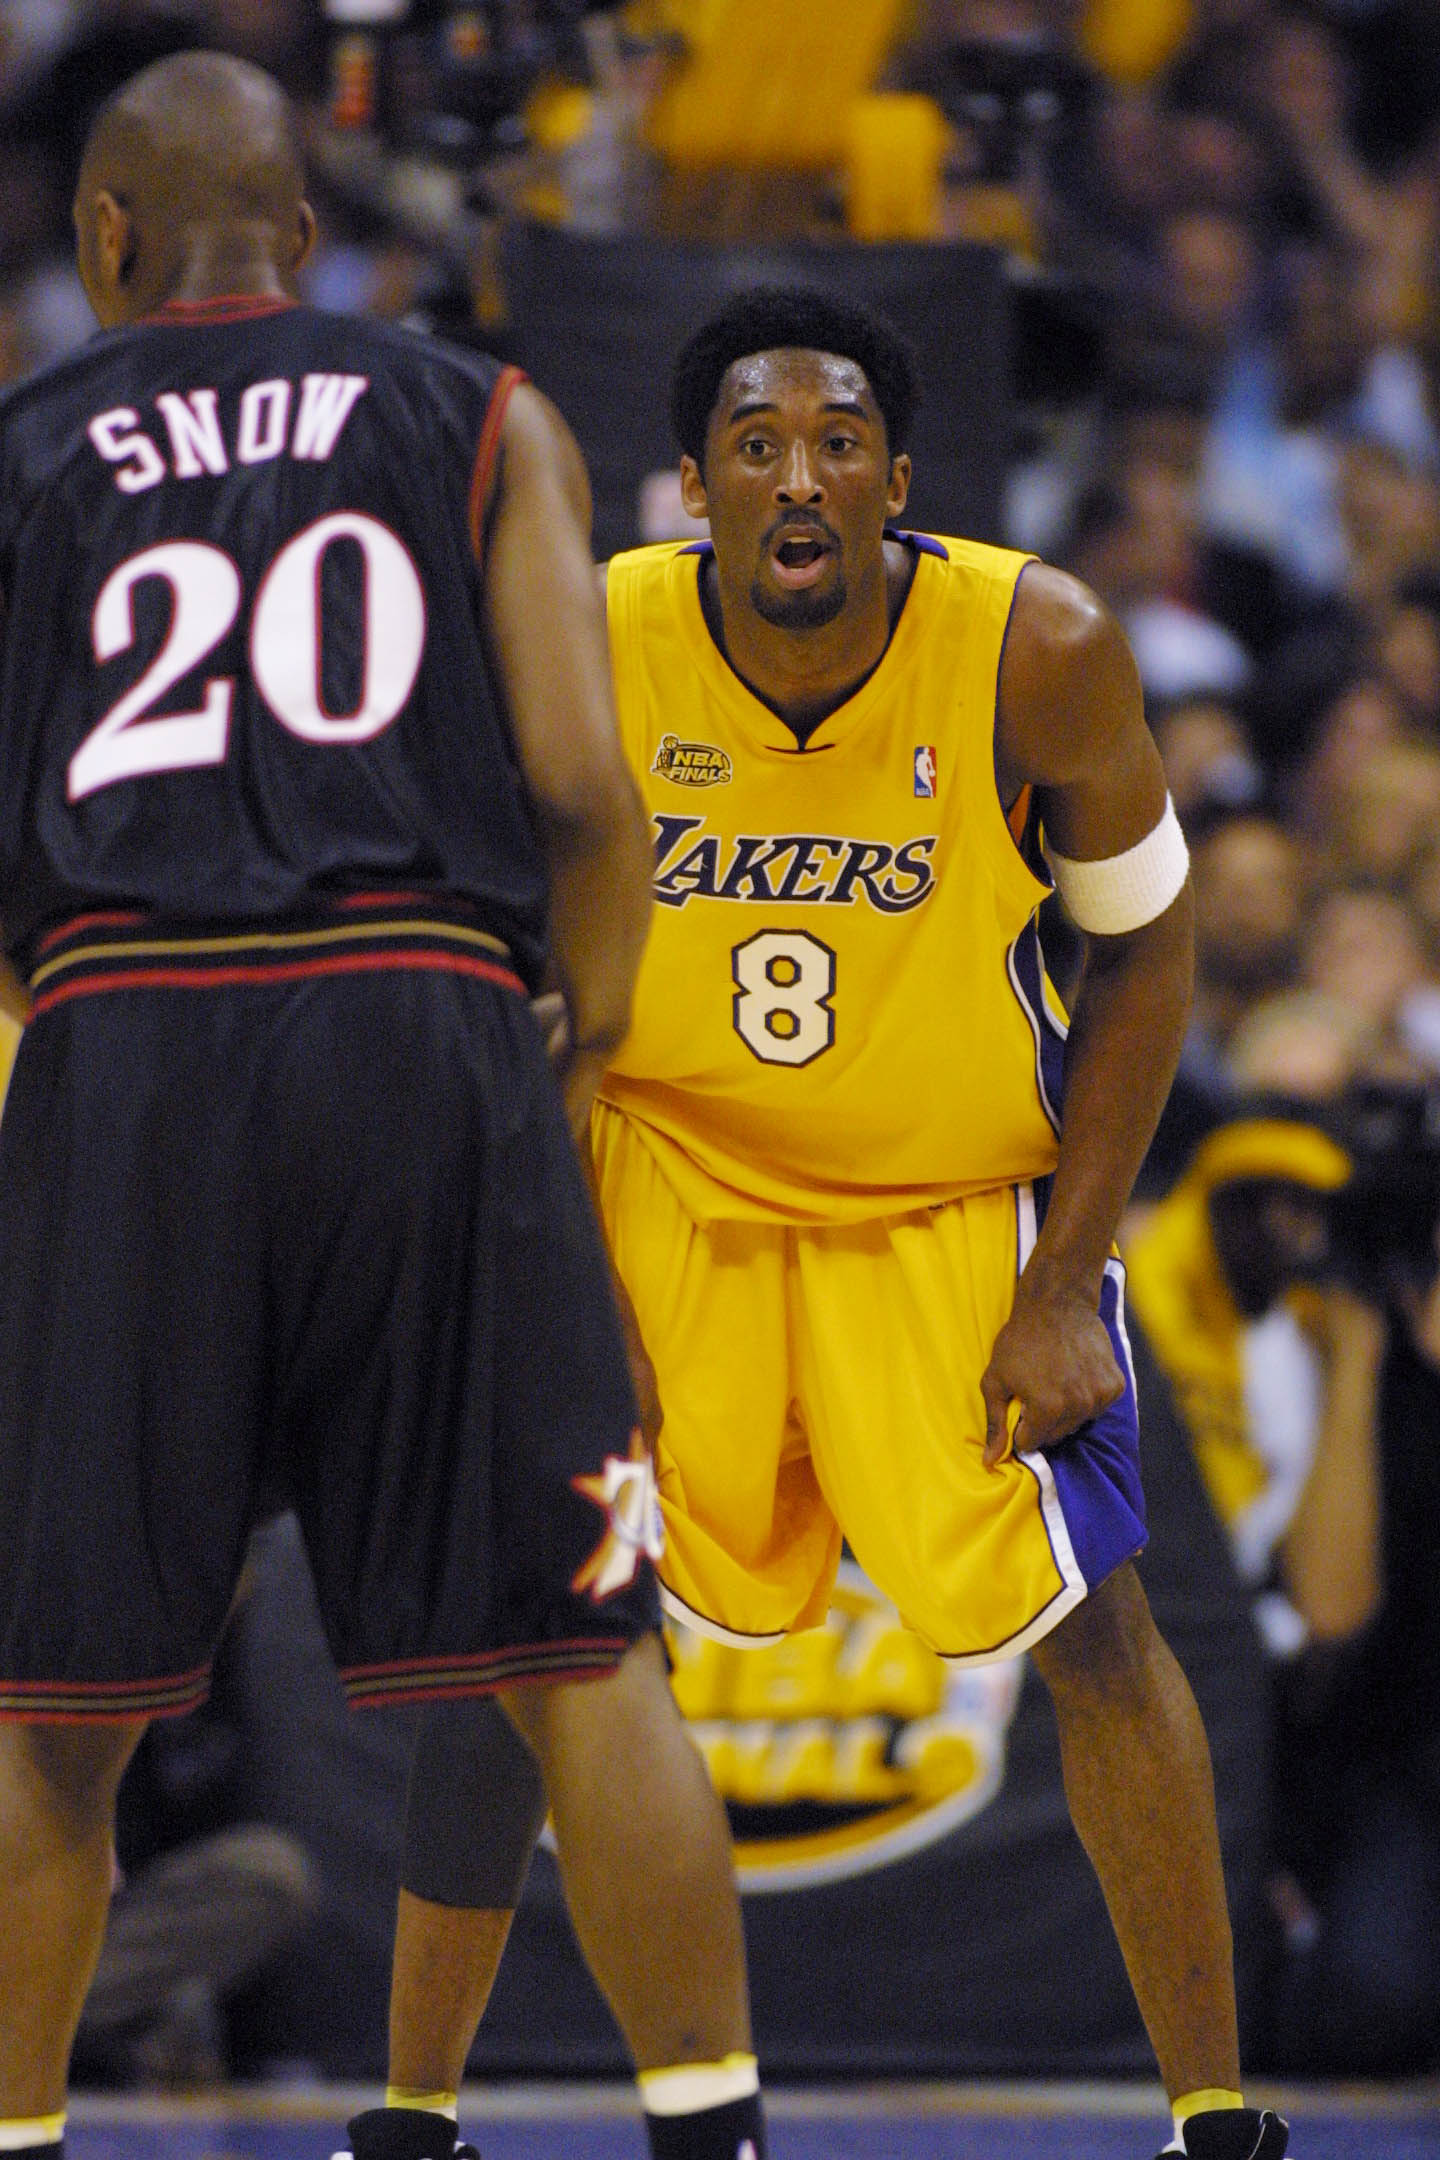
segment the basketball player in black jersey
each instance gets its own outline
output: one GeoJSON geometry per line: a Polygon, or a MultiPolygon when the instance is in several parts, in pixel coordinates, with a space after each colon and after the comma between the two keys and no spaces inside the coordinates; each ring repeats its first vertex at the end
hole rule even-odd
{"type": "Polygon", "coordinates": [[[587,543],[588,487],[572,438],[538,394],[492,363],[294,304],[294,279],[313,238],[287,105],[270,79],[222,56],[189,54],[136,77],[98,120],[75,198],[80,268],[104,334],[0,403],[0,905],[12,998],[30,1009],[0,1136],[0,2146],[59,2149],[69,2048],[105,1921],[115,1784],[146,1721],[198,1702],[256,1510],[278,1495],[302,1520],[330,1644],[351,1698],[365,1705],[496,1691],[543,1767],[578,1933],[653,2092],[655,2153],[759,2160],[764,2148],[725,1822],[666,1689],[650,1563],[656,1510],[605,1265],[565,1121],[583,1123],[605,1054],[623,1033],[648,910],[648,841],[617,743],[587,543]],[[547,948],[577,1042],[557,1089],[529,1004],[547,948]]]}

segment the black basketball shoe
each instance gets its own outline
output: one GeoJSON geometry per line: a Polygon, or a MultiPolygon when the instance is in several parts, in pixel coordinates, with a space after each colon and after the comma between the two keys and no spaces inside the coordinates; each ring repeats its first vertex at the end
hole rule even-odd
{"type": "MultiPolygon", "coordinates": [[[[1235,2110],[1208,2111],[1192,2116],[1184,2126],[1186,2160],[1286,2160],[1288,2149],[1288,2124],[1273,2111],[1235,2110]]],[[[1157,2160],[1176,2160],[1176,2156],[1161,2154],[1157,2160]]]]}
{"type": "Polygon", "coordinates": [[[429,2111],[407,2108],[375,2108],[359,2114],[349,2122],[350,2152],[333,2155],[331,2160],[481,2160],[474,2145],[457,2143],[456,2125],[448,2116],[429,2111]]]}

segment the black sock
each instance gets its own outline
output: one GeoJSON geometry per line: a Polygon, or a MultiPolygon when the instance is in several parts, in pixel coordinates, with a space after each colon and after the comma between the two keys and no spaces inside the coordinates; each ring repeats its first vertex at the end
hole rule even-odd
{"type": "Polygon", "coordinates": [[[347,2127],[354,2160],[452,2160],[456,2144],[456,2125],[448,2116],[427,2110],[399,2107],[369,2109],[351,2119],[347,2127]]]}
{"type": "Polygon", "coordinates": [[[765,2124],[759,2092],[715,2107],[681,2115],[644,2114],[652,2160],[766,2160],[765,2124]]]}

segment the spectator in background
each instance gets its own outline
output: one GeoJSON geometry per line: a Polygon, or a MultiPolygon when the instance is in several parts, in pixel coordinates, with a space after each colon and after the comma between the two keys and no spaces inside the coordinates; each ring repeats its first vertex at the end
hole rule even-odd
{"type": "Polygon", "coordinates": [[[1192,856],[1197,918],[1197,978],[1193,1027],[1222,1055],[1230,1034],[1249,1006],[1264,994],[1288,986],[1295,977],[1301,919],[1307,896],[1307,876],[1301,851],[1294,839],[1272,818],[1247,811],[1224,819],[1194,836],[1192,856]]]}
{"type": "Polygon", "coordinates": [[[1273,1094],[1316,1105],[1332,1104],[1367,1065],[1371,1049],[1371,1033],[1361,1015],[1318,991],[1296,988],[1275,993],[1253,1004],[1231,1034],[1225,1064],[1226,1078],[1234,1095],[1273,1094]]]}
{"type": "Polygon", "coordinates": [[[1296,830],[1316,853],[1329,852],[1343,805],[1350,799],[1373,760],[1406,741],[1406,716],[1402,700],[1385,678],[1371,674],[1343,675],[1312,719],[1298,723],[1286,764],[1291,815],[1296,830]]]}
{"type": "Polygon", "coordinates": [[[1272,817],[1248,810],[1190,829],[1191,867],[1196,909],[1196,971],[1192,1013],[1175,1081],[1136,1191],[1143,1201],[1167,1192],[1205,1132],[1229,1113],[1237,1092],[1230,1061],[1232,1037],[1257,1001],[1294,984],[1298,964],[1299,934],[1308,885],[1302,852],[1294,839],[1272,817]]]}
{"type": "Polygon", "coordinates": [[[1432,462],[1411,460],[1383,437],[1361,435],[1346,444],[1339,466],[1338,505],[1345,547],[1345,598],[1369,626],[1379,624],[1403,584],[1433,566],[1440,543],[1440,497],[1432,462]]]}
{"type": "MultiPolygon", "coordinates": [[[[1130,1312],[1150,1353],[1136,1369],[1162,1378],[1189,1437],[1210,1500],[1227,1531],[1237,1570],[1254,1593],[1254,1617],[1271,1656],[1278,1703],[1286,1699],[1283,1677],[1296,1659],[1331,1659],[1374,1621],[1382,1596],[1380,1389],[1388,1322],[1373,1290],[1363,1296],[1342,1279],[1335,1200],[1353,1178],[1354,1160],[1328,1133],[1292,1108],[1259,1105],[1208,1135],[1182,1178],[1127,1243],[1130,1312]]],[[[1272,1900],[1295,1934],[1298,1916],[1319,1925],[1291,1865],[1303,1823],[1291,1806],[1297,1778],[1293,1739],[1283,1721],[1276,1752],[1277,1798],[1272,1900]]],[[[1307,2025],[1296,1976],[1283,1951],[1278,1962],[1277,2017],[1293,2050],[1307,2025]]],[[[1321,1807],[1332,1814],[1335,1788],[1326,1783],[1321,1807]]],[[[1313,1780],[1313,1747],[1299,1776],[1313,1780]]]]}
{"type": "Polygon", "coordinates": [[[1440,582],[1434,564],[1401,580],[1391,599],[1385,619],[1376,641],[1376,661],[1384,680],[1399,698],[1411,728],[1440,744],[1440,582]]]}
{"type": "Polygon", "coordinates": [[[1074,144],[1055,199],[1049,236],[1051,260],[1070,277],[1127,312],[1153,287],[1156,265],[1155,232],[1174,202],[1173,142],[1167,115],[1151,87],[1107,86],[1090,104],[1082,134],[1074,144]]]}
{"type": "Polygon", "coordinates": [[[1260,218],[1270,223],[1274,191],[1274,161],[1261,118],[1240,99],[1228,97],[1188,96],[1173,81],[1167,88],[1177,193],[1185,200],[1223,214],[1260,218]]]}
{"type": "Polygon", "coordinates": [[[1427,956],[1432,967],[1440,967],[1440,837],[1432,837],[1422,849],[1413,864],[1406,881],[1406,894],[1426,942],[1427,956]]]}
{"type": "Polygon", "coordinates": [[[1216,394],[1239,346],[1251,327],[1263,261],[1251,217],[1236,209],[1213,207],[1203,201],[1180,206],[1160,229],[1160,285],[1157,297],[1158,333],[1175,341],[1196,363],[1212,396],[1216,394]]]}
{"type": "MultiPolygon", "coordinates": [[[[1383,173],[1368,165],[1357,149],[1353,125],[1357,94],[1355,71],[1339,41],[1310,9],[1292,6],[1275,9],[1264,37],[1261,65],[1266,100],[1298,179],[1308,193],[1316,222],[1351,249],[1357,262],[1359,311],[1368,331],[1390,356],[1384,363],[1396,394],[1407,400],[1414,394],[1414,359],[1394,349],[1418,330],[1430,253],[1435,241],[1436,194],[1423,137],[1383,173]]],[[[1415,24],[1421,32],[1421,11],[1415,10],[1415,24]]]]}
{"type": "Polygon", "coordinates": [[[1264,551],[1303,592],[1319,597],[1342,593],[1351,570],[1353,540],[1342,499],[1343,451],[1357,437],[1391,454],[1407,469],[1435,464],[1440,448],[1424,406],[1419,374],[1391,365],[1396,356],[1369,343],[1359,309],[1355,261],[1340,249],[1312,243],[1292,251],[1282,269],[1272,332],[1239,356],[1218,398],[1207,454],[1204,487],[1206,523],[1211,530],[1264,551]]]}
{"type": "Polygon", "coordinates": [[[1264,793],[1264,777],[1256,761],[1245,725],[1235,706],[1217,699],[1199,696],[1164,706],[1151,721],[1176,813],[1188,833],[1213,816],[1254,807],[1264,793]]]}
{"type": "Polygon", "coordinates": [[[1262,755],[1283,773],[1307,757],[1330,709],[1356,691],[1370,708],[1353,750],[1361,755],[1366,744],[1402,737],[1423,714],[1412,701],[1426,696],[1425,655],[1429,649],[1425,602],[1440,546],[1440,493],[1431,474],[1408,465],[1386,447],[1354,439],[1338,455],[1338,505],[1345,557],[1344,581],[1331,592],[1300,599],[1266,652],[1248,700],[1249,717],[1262,755]]]}
{"type": "Polygon", "coordinates": [[[1247,640],[1254,625],[1226,618],[1228,567],[1217,558],[1200,521],[1200,476],[1205,435],[1203,362],[1192,353],[1134,354],[1113,398],[1107,461],[1120,475],[1139,574],[1123,616],[1148,699],[1168,701],[1211,694],[1233,698],[1248,685],[1254,668],[1247,640]]]}
{"type": "Polygon", "coordinates": [[[1367,1069],[1417,1079],[1440,1070],[1440,988],[1429,965],[1422,928],[1404,896],[1380,887],[1352,884],[1333,887],[1308,915],[1302,937],[1303,979],[1359,1021],[1370,1035],[1367,1069]]]}
{"type": "Polygon", "coordinates": [[[1060,551],[1064,565],[1098,592],[1120,621],[1136,659],[1147,703],[1237,695],[1251,679],[1251,660],[1238,638],[1207,611],[1195,495],[1186,466],[1147,438],[1133,418],[1116,426],[1112,440],[1112,477],[1092,483],[1079,497],[1068,541],[1060,551]]]}
{"type": "Polygon", "coordinates": [[[1347,1151],[1305,1113],[1260,1102],[1218,1127],[1202,1142],[1183,1176],[1126,1244],[1130,1305],[1173,1391],[1212,1503],[1226,1526],[1240,1575],[1256,1591],[1256,1620],[1275,1654],[1287,1656],[1312,1637],[1330,1641],[1357,1632],[1374,1614],[1379,1598],[1378,1480],[1375,1431],[1376,1390],[1386,1331],[1377,1309],[1338,1281],[1329,1198],[1348,1184],[1354,1167],[1347,1151]]]}
{"type": "Polygon", "coordinates": [[[1364,1486],[1334,1547],[1339,1558],[1353,1550],[1355,1532],[1376,1523],[1376,1589],[1364,1626],[1314,1641],[1278,1673],[1277,1907],[1285,1927],[1265,2056],[1278,2069],[1302,2073],[1414,2074],[1440,2068],[1440,1587],[1440,1278],[1436,1228],[1440,1221],[1440,1118],[1431,1093],[1384,1091],[1359,1098],[1351,1114],[1360,1169],[1333,1222],[1341,1263],[1385,1315],[1387,1344],[1378,1374],[1376,1497],[1364,1486]]]}
{"type": "Polygon", "coordinates": [[[1357,759],[1335,792],[1329,838],[1330,867],[1335,876],[1400,886],[1440,826],[1440,748],[1402,740],[1375,747],[1365,759],[1357,759]]]}

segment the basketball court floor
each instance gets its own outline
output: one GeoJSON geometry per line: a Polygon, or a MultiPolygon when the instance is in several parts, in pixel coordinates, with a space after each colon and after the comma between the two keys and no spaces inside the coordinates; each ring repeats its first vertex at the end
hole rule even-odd
{"type": "MultiPolygon", "coordinates": [[[[907,2084],[774,2092],[770,2098],[771,2160],[1151,2160],[1168,2133],[1159,2090],[1132,2086],[951,2086],[907,2084]]],[[[66,2141],[69,2160],[331,2160],[348,2116],[382,2098],[374,2089],[309,2088],[180,2100],[76,2098],[66,2141]]],[[[628,2088],[528,2086],[472,2088],[462,2102],[461,2127],[486,2160],[644,2160],[645,2144],[628,2088]]],[[[1290,2116],[1294,2160],[1440,2160],[1440,2088],[1287,2090],[1259,2095],[1290,2116]]]]}

